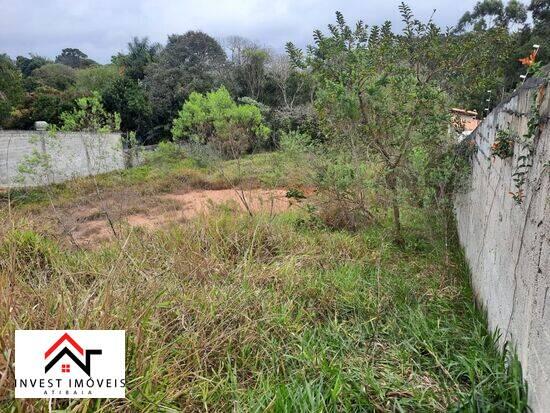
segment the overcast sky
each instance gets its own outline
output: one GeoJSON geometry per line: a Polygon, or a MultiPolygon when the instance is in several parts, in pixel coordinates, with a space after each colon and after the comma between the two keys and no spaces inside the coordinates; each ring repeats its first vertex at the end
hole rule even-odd
{"type": "MultiPolygon", "coordinates": [[[[370,25],[378,24],[388,19],[399,27],[398,0],[179,0],[0,0],[0,53],[6,53],[13,57],[30,53],[38,54],[53,58],[65,47],[77,47],[97,62],[108,63],[112,55],[124,50],[127,42],[134,36],[147,36],[153,41],[165,43],[168,34],[183,33],[188,30],[202,30],[219,39],[229,35],[240,35],[281,51],[288,40],[302,46],[312,41],[312,31],[317,28],[325,29],[327,24],[333,22],[335,10],[341,10],[349,23],[361,19],[370,25]]],[[[464,12],[471,9],[477,0],[420,0],[408,2],[418,18],[427,19],[436,8],[434,20],[442,27],[454,25],[464,12]]]]}

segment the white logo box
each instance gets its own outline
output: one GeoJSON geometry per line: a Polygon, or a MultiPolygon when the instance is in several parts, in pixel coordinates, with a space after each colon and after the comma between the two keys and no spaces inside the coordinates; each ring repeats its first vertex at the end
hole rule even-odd
{"type": "Polygon", "coordinates": [[[15,398],[125,398],[125,330],[15,330],[15,398]]]}

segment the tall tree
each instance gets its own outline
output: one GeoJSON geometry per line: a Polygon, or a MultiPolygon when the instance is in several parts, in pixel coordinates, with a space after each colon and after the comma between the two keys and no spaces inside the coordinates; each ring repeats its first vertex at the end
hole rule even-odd
{"type": "Polygon", "coordinates": [[[203,93],[213,89],[220,84],[219,72],[226,61],[226,54],[218,42],[210,36],[200,31],[190,31],[182,35],[170,35],[166,46],[158,56],[158,62],[151,63],[146,68],[144,82],[150,101],[154,110],[155,121],[165,136],[169,136],[171,121],[185,100],[192,91],[203,93]]]}
{"type": "Polygon", "coordinates": [[[408,171],[418,150],[434,153],[442,147],[448,138],[446,132],[448,100],[436,76],[452,64],[443,53],[449,33],[443,33],[431,22],[424,24],[414,18],[410,9],[403,3],[400,8],[405,27],[401,35],[393,34],[390,22],[369,28],[360,21],[352,28],[345,21],[341,13],[337,13],[337,23],[329,26],[328,36],[318,30],[314,34],[314,45],[310,46],[306,56],[292,44],[287,44],[287,49],[294,63],[301,68],[309,67],[319,82],[317,93],[316,107],[327,135],[334,140],[343,142],[350,141],[366,146],[367,162],[383,165],[383,177],[393,219],[394,234],[397,242],[402,242],[401,223],[401,191],[405,184],[408,171]]]}
{"type": "Polygon", "coordinates": [[[66,65],[76,69],[88,67],[97,64],[96,62],[88,58],[88,56],[77,48],[64,48],[60,55],[56,56],[55,62],[57,63],[66,65]]]}
{"type": "Polygon", "coordinates": [[[134,37],[128,44],[128,54],[122,54],[120,53],[112,58],[113,62],[123,68],[124,75],[134,80],[142,80],[145,75],[145,69],[147,65],[154,62],[162,48],[160,44],[156,43],[151,43],[147,37],[142,38],[134,37]]]}
{"type": "Polygon", "coordinates": [[[47,64],[52,63],[49,59],[36,55],[30,54],[29,58],[22,56],[17,56],[16,61],[16,65],[22,73],[24,77],[30,76],[33,70],[41,67],[47,64]]]}
{"type": "Polygon", "coordinates": [[[102,94],[103,103],[107,111],[119,113],[121,118],[121,130],[125,132],[131,131],[135,131],[139,140],[143,142],[147,141],[148,137],[148,132],[151,126],[151,118],[152,110],[145,92],[138,82],[128,77],[123,77],[116,80],[107,87],[102,94]]]}
{"type": "Polygon", "coordinates": [[[466,27],[471,26],[476,30],[487,30],[496,27],[509,28],[510,25],[517,24],[523,24],[527,19],[527,10],[525,6],[517,0],[510,0],[505,6],[501,0],[483,0],[476,3],[474,7],[473,11],[465,13],[459,21],[457,28],[463,31],[466,27]]]}
{"type": "Polygon", "coordinates": [[[23,97],[23,91],[21,74],[9,57],[5,54],[0,54],[0,127],[4,126],[10,115],[10,113],[23,97]]]}

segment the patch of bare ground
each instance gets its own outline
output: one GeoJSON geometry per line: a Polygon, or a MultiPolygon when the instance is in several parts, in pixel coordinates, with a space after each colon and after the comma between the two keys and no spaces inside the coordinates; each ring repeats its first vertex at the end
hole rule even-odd
{"type": "Polygon", "coordinates": [[[116,223],[115,228],[127,225],[149,229],[158,228],[170,223],[186,221],[200,214],[210,213],[212,209],[224,205],[237,212],[246,211],[253,213],[263,212],[273,214],[285,211],[291,207],[291,203],[286,196],[286,189],[258,189],[242,190],[230,189],[204,190],[197,190],[183,191],[147,196],[127,193],[117,199],[124,199],[124,202],[117,201],[112,194],[102,202],[95,201],[66,208],[62,213],[66,222],[64,230],[80,247],[92,247],[104,241],[112,240],[114,234],[108,219],[116,223]]]}

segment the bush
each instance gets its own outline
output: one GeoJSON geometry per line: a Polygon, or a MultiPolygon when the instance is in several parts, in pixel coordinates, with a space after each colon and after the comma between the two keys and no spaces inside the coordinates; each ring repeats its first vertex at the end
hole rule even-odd
{"type": "Polygon", "coordinates": [[[175,140],[184,140],[211,145],[221,152],[224,157],[234,158],[251,151],[265,141],[271,131],[264,123],[263,117],[259,108],[248,104],[236,105],[226,88],[222,87],[216,91],[208,93],[204,95],[194,92],[184,104],[173,123],[172,134],[175,140]]]}
{"type": "Polygon", "coordinates": [[[315,216],[315,222],[320,219],[327,227],[335,229],[358,230],[366,227],[374,221],[374,206],[381,204],[377,194],[377,177],[381,175],[375,164],[368,164],[365,160],[352,155],[352,151],[345,146],[332,147],[318,143],[307,134],[296,132],[282,133],[280,143],[281,152],[287,161],[295,164],[299,164],[305,186],[317,188],[316,196],[312,198],[313,205],[309,209],[310,214],[315,216]]]}
{"type": "Polygon", "coordinates": [[[145,160],[147,164],[163,165],[164,164],[172,164],[181,160],[185,157],[184,149],[179,145],[175,143],[171,142],[160,142],[154,151],[145,153],[145,160]]]}
{"type": "Polygon", "coordinates": [[[320,130],[317,116],[311,105],[302,105],[289,108],[277,108],[272,110],[269,114],[268,120],[274,132],[273,137],[273,141],[276,146],[280,141],[285,133],[294,131],[300,133],[307,134],[317,141],[322,141],[322,135],[320,130]]]}

